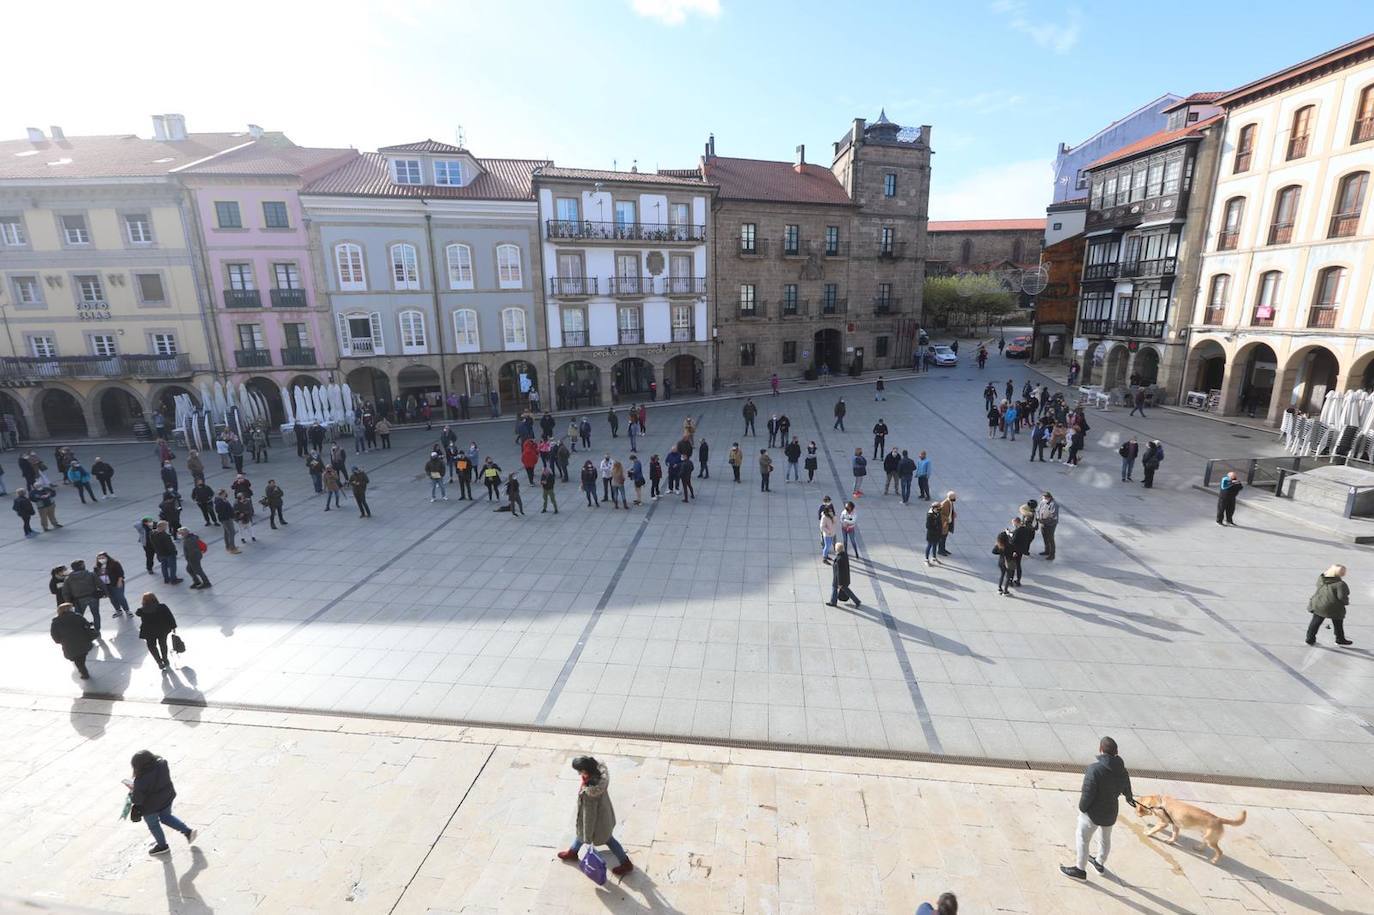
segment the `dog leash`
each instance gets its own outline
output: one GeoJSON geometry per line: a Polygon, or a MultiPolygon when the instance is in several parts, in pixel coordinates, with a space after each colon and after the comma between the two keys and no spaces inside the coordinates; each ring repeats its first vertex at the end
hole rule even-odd
{"type": "Polygon", "coordinates": [[[1155,807],[1147,805],[1143,805],[1148,810],[1154,813],[1166,822],[1172,828],[1177,829],[1172,817],[1164,806],[1155,807]]]}

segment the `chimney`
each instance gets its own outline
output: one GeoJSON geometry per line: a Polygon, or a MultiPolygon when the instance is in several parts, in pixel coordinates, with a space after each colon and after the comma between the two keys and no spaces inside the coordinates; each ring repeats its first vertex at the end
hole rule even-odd
{"type": "Polygon", "coordinates": [[[187,139],[187,134],[185,121],[185,117],[180,114],[168,114],[164,116],[165,118],[167,136],[170,141],[183,141],[187,139]]]}
{"type": "Polygon", "coordinates": [[[65,141],[65,135],[61,127],[56,125],[53,125],[49,127],[51,138],[55,141],[65,141]]]}
{"type": "Polygon", "coordinates": [[[166,118],[162,115],[154,115],[152,117],[154,132],[154,140],[163,141],[167,140],[166,118]]]}
{"type": "Polygon", "coordinates": [[[637,158],[632,160],[632,164],[630,172],[636,174],[638,173],[637,162],[637,158]]]}
{"type": "Polygon", "coordinates": [[[714,134],[710,133],[708,140],[708,156],[713,159],[716,156],[714,134]]]}
{"type": "Polygon", "coordinates": [[[794,167],[797,171],[801,171],[803,166],[806,164],[805,155],[805,146],[803,144],[796,147],[796,161],[794,167]]]}
{"type": "Polygon", "coordinates": [[[264,132],[263,128],[258,125],[249,123],[248,126],[248,132],[253,139],[259,139],[263,136],[264,132]]]}
{"type": "Polygon", "coordinates": [[[37,143],[44,142],[46,139],[41,129],[32,127],[26,128],[29,142],[37,143]]]}
{"type": "Polygon", "coordinates": [[[851,144],[855,146],[859,145],[863,137],[865,126],[865,119],[861,118],[854,118],[851,136],[851,144]]]}

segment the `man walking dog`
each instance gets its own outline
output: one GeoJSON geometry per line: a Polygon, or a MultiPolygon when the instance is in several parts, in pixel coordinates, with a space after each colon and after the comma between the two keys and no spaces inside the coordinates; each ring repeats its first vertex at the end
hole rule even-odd
{"type": "Polygon", "coordinates": [[[1129,775],[1113,738],[1105,736],[1100,741],[1098,759],[1086,769],[1082,785],[1076,834],[1076,866],[1060,866],[1061,873],[1078,880],[1086,880],[1086,864],[1090,861],[1099,874],[1103,874],[1111,846],[1111,832],[1118,815],[1118,797],[1124,796],[1128,804],[1135,806],[1129,775]],[[1099,852],[1097,858],[1087,854],[1093,833],[1099,832],[1099,852]]]}

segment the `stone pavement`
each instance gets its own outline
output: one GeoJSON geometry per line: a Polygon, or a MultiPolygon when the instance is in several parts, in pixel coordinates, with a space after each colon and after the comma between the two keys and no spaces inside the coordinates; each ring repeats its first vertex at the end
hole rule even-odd
{"type": "Polygon", "coordinates": [[[1211,866],[1193,833],[1171,846],[1143,836],[1149,822],[1125,811],[1116,825],[1108,875],[1077,884],[1058,874],[1057,865],[1071,860],[1079,775],[937,763],[845,757],[315,715],[0,695],[0,814],[8,827],[0,841],[0,893],[56,907],[77,906],[112,912],[235,913],[715,913],[908,913],[946,889],[958,893],[964,911],[1026,913],[1368,913],[1374,908],[1374,797],[1134,778],[1138,793],[1171,793],[1228,817],[1247,812],[1244,826],[1227,828],[1222,862],[1211,866]],[[638,870],[599,889],[553,854],[571,838],[577,782],[568,761],[587,752],[608,763],[620,837],[638,870]],[[129,756],[145,746],[168,759],[177,789],[176,813],[202,833],[191,848],[173,833],[170,856],[150,860],[146,828],[118,819],[129,756]]]}
{"type": "MultiPolygon", "coordinates": [[[[548,727],[602,733],[989,759],[1040,766],[1077,765],[1102,732],[1113,732],[1136,769],[1219,777],[1374,786],[1374,662],[1365,621],[1374,566],[1367,551],[1246,508],[1244,495],[1237,528],[1216,528],[1208,498],[1192,490],[1207,456],[1276,453],[1275,439],[1165,411],[1094,413],[1084,465],[1028,464],[1029,443],[987,439],[980,392],[987,379],[1024,381],[1027,367],[994,357],[985,373],[968,365],[890,384],[885,402],[875,403],[870,384],[756,397],[761,411],[785,410],[803,443],[815,439],[823,456],[815,483],[785,483],[780,451],[771,493],[760,493],[755,458],[766,437],[741,439],[740,400],[655,405],[640,454],[666,453],[690,414],[711,446],[711,479],[699,481],[694,505],[668,499],[624,512],[586,508],[573,482],[559,487],[561,514],[539,515],[537,494],[525,486],[526,518],[492,513],[486,500],[430,504],[421,468],[430,438],[419,430],[398,435],[395,449],[360,456],[372,479],[373,520],[323,510],[299,462],[275,448],[269,465],[248,470],[260,488],[273,473],[287,490],[286,531],[259,530],[241,556],[226,556],[212,529],[204,530],[213,591],[189,592],[144,575],[132,524],[153,507],[157,471],[147,446],[100,446],[118,468],[119,499],[82,507],[65,487],[58,510],[66,528],[25,541],[13,525],[0,544],[0,692],[72,699],[83,689],[48,636],[48,568],[107,548],[130,569],[130,594],[155,586],[177,615],[190,650],[172,675],[160,678],[130,623],[106,621],[107,640],[93,654],[90,695],[548,727]],[[960,515],[947,566],[923,566],[923,505],[881,496],[881,474],[871,476],[860,506],[859,611],[826,608],[830,570],[819,563],[814,512],[821,495],[846,496],[853,449],[872,450],[869,430],[880,415],[892,429],[888,443],[932,453],[935,491],[958,490],[960,515]],[[1048,487],[1062,505],[1058,562],[1027,558],[1024,590],[1011,599],[997,595],[992,541],[1019,504],[1048,487]],[[1350,566],[1352,651],[1302,644],[1306,602],[1318,572],[1335,560],[1350,566]],[[1154,491],[1120,482],[1116,447],[1128,434],[1165,440],[1168,455],[1154,491]],[[732,484],[724,456],[736,439],[747,447],[744,483],[732,484]],[[832,404],[848,400],[847,433],[832,429],[832,404]]],[[[462,429],[510,470],[518,466],[509,420],[462,429]]],[[[593,412],[594,456],[628,454],[627,437],[609,440],[603,411],[593,412]]]]}

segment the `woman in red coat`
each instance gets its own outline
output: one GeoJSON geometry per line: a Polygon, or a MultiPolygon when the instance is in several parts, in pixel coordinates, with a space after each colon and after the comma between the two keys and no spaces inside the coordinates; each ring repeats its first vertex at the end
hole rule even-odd
{"type": "Polygon", "coordinates": [[[527,437],[522,444],[521,449],[521,464],[526,470],[530,485],[534,484],[534,468],[537,464],[539,460],[538,453],[538,447],[533,439],[527,437]]]}

